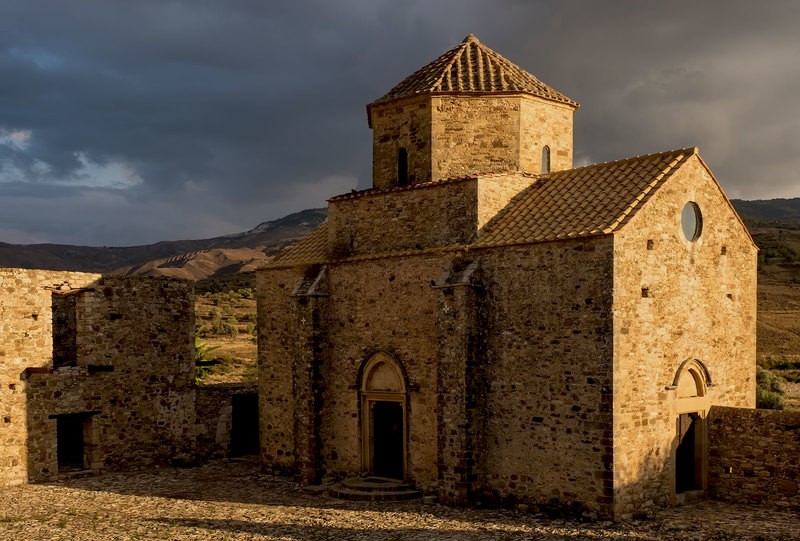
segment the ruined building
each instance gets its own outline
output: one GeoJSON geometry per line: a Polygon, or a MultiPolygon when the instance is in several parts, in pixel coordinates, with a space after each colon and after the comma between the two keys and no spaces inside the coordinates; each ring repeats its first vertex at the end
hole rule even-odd
{"type": "Polygon", "coordinates": [[[19,269],[0,269],[0,456],[0,486],[33,481],[50,481],[68,475],[96,472],[106,468],[122,469],[153,464],[193,460],[196,449],[196,426],[194,378],[194,315],[192,284],[181,280],[103,276],[96,274],[19,269]]]}
{"type": "Polygon", "coordinates": [[[307,483],[362,474],[405,479],[449,502],[489,500],[577,506],[599,515],[619,517],[704,494],[708,486],[707,418],[711,406],[755,406],[756,246],[695,147],[573,168],[573,116],[579,105],[471,37],[411,75],[366,108],[373,135],[373,187],[329,199],[327,223],[258,272],[261,459],[272,471],[292,473],[307,483]]]}

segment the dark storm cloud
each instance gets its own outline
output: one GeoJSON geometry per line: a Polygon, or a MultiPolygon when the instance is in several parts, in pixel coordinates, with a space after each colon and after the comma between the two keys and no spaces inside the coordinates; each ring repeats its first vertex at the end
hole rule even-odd
{"type": "Polygon", "coordinates": [[[790,1],[759,4],[731,2],[445,1],[396,2],[369,0],[275,2],[186,0],[18,2],[0,0],[0,240],[124,244],[231,233],[304,207],[324,205],[325,197],[370,183],[371,138],[364,106],[404,77],[473,32],[488,45],[583,105],[576,115],[576,160],[599,161],[696,144],[731,197],[800,196],[796,174],[800,166],[799,137],[798,8],[790,1]]]}

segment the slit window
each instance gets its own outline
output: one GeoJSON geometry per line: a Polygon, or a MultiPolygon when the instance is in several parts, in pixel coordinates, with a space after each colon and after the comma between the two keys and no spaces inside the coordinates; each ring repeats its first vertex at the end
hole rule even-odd
{"type": "Polygon", "coordinates": [[[542,149],[541,172],[544,173],[550,173],[550,147],[546,145],[542,149]]]}
{"type": "Polygon", "coordinates": [[[404,186],[409,183],[408,174],[408,154],[406,148],[399,148],[397,155],[397,186],[404,186]]]}

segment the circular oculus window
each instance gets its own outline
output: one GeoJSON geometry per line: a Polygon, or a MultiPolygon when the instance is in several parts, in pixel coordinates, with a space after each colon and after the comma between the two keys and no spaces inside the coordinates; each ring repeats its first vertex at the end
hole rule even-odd
{"type": "Polygon", "coordinates": [[[681,213],[681,223],[683,234],[688,241],[693,242],[699,238],[702,232],[702,215],[699,206],[694,202],[690,201],[685,204],[681,213]]]}

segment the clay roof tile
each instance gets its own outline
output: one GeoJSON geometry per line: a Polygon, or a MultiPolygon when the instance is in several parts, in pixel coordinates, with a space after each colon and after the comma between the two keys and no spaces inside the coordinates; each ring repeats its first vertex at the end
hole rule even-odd
{"type": "Polygon", "coordinates": [[[526,93],[548,100],[566,104],[575,108],[579,107],[578,103],[542,82],[537,78],[481,43],[474,35],[470,34],[458,45],[404,79],[383,96],[370,104],[370,106],[382,103],[424,94],[453,93],[484,93],[515,92],[526,93]]]}
{"type": "Polygon", "coordinates": [[[589,236],[612,233],[624,225],[657,186],[668,178],[674,170],[697,152],[694,147],[587,166],[575,169],[554,172],[543,175],[486,225],[474,247],[480,247],[589,236]]]}

